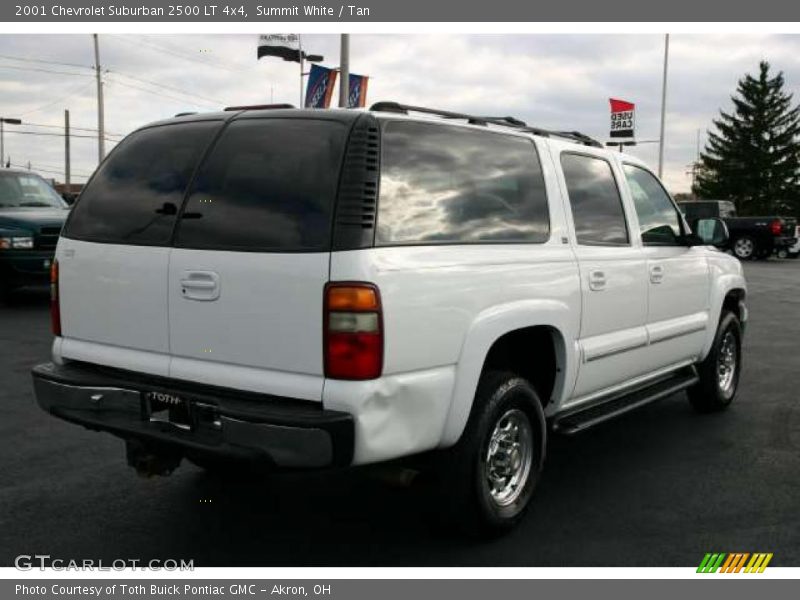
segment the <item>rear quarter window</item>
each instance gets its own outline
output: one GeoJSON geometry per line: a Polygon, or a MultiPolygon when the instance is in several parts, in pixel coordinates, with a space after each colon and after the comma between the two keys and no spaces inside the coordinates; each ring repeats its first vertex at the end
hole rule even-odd
{"type": "Polygon", "coordinates": [[[193,122],[147,128],[133,133],[119,144],[100,167],[72,210],[65,231],[67,237],[90,241],[125,244],[152,245],[166,245],[170,243],[175,220],[194,169],[220,123],[216,122],[193,122]]]}
{"type": "Polygon", "coordinates": [[[610,165],[606,160],[594,156],[572,153],[562,153],[561,162],[578,243],[584,245],[629,246],[629,237],[619,189],[610,165]]]}
{"type": "Polygon", "coordinates": [[[540,243],[549,238],[549,214],[544,180],[535,146],[528,138],[450,126],[417,122],[392,121],[386,123],[382,138],[382,157],[376,245],[509,242],[540,243]]]}

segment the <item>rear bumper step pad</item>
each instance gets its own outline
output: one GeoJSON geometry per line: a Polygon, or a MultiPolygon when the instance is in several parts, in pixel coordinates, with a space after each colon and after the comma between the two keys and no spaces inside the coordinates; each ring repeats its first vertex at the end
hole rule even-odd
{"type": "Polygon", "coordinates": [[[133,374],[113,373],[83,365],[58,365],[47,363],[34,368],[32,374],[37,401],[42,409],[58,417],[94,430],[106,431],[123,438],[164,444],[184,450],[250,460],[265,460],[283,468],[318,468],[348,466],[352,460],[354,441],[354,424],[352,416],[342,412],[325,410],[309,402],[269,396],[257,398],[252,394],[133,374]],[[171,422],[169,418],[151,416],[146,397],[147,392],[160,392],[184,398],[188,404],[189,421],[171,422]]]}

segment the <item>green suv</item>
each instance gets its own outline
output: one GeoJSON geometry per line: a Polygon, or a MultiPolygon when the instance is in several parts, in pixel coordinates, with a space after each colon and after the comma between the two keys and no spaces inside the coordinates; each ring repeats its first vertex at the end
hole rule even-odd
{"type": "Polygon", "coordinates": [[[41,177],[31,172],[11,169],[0,169],[0,300],[4,298],[16,288],[28,285],[47,284],[56,245],[61,229],[68,214],[68,206],[53,188],[41,177]]]}

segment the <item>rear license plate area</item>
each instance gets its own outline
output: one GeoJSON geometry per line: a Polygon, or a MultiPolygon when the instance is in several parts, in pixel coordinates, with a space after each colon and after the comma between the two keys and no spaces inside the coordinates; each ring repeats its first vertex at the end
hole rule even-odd
{"type": "Polygon", "coordinates": [[[189,430],[193,429],[192,408],[191,403],[187,398],[174,394],[151,391],[143,393],[144,414],[146,419],[154,423],[165,423],[184,430],[189,430]]]}

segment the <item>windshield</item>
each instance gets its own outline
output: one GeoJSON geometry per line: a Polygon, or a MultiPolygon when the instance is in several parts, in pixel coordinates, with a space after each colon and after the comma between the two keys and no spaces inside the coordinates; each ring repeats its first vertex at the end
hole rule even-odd
{"type": "Polygon", "coordinates": [[[34,174],[0,171],[0,209],[32,207],[55,208],[65,208],[66,205],[58,193],[41,178],[34,174]]]}

